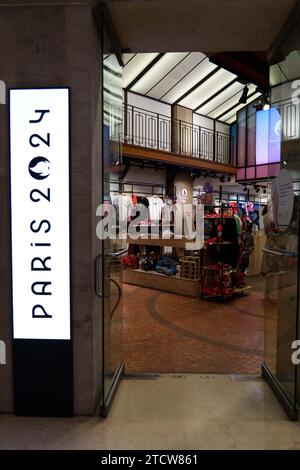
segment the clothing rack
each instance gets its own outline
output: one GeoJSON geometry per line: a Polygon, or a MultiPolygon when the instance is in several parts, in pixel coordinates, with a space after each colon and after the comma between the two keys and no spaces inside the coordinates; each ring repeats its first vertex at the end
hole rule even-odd
{"type": "MultiPolygon", "coordinates": [[[[240,195],[238,193],[228,192],[229,191],[225,192],[223,190],[222,195],[222,200],[226,198],[227,195],[227,200],[222,202],[232,202],[243,203],[250,202],[264,206],[266,204],[265,202],[261,202],[261,198],[266,197],[266,195],[262,196],[250,195],[248,199],[247,194],[242,194],[243,198],[239,198],[240,195]],[[235,199],[229,199],[229,196],[235,196],[235,199]]],[[[203,190],[195,188],[193,190],[193,198],[196,198],[204,194],[203,190]]],[[[213,194],[218,197],[215,198],[219,201],[219,191],[213,191],[213,194]]]]}
{"type": "MultiPolygon", "coordinates": [[[[155,184],[147,182],[141,182],[125,181],[121,182],[117,180],[112,180],[109,182],[113,185],[118,185],[118,189],[113,189],[109,192],[114,193],[121,193],[119,192],[131,194],[140,193],[144,195],[155,195],[163,197],[166,196],[166,185],[162,184],[155,184]],[[145,191],[142,189],[136,189],[136,187],[141,188],[145,188],[150,189],[151,187],[151,191],[145,191]],[[131,186],[131,189],[125,189],[126,186],[131,186]]],[[[175,187],[173,192],[175,195],[175,187]]]]}

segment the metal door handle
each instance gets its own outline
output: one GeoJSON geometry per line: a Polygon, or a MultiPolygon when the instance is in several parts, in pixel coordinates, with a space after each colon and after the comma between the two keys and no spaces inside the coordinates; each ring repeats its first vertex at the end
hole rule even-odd
{"type": "Polygon", "coordinates": [[[95,259],[95,292],[97,296],[101,298],[103,297],[102,282],[102,276],[100,276],[100,262],[102,259],[102,254],[99,254],[95,259]]]}

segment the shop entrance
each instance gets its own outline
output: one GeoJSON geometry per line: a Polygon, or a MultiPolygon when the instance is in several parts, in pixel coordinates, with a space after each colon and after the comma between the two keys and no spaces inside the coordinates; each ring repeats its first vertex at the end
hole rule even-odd
{"type": "MultiPolygon", "coordinates": [[[[137,240],[123,239],[122,246],[126,253],[121,257],[123,297],[123,351],[127,375],[166,373],[202,373],[259,374],[263,360],[263,341],[265,294],[261,274],[261,268],[265,239],[262,211],[267,202],[269,187],[267,178],[240,184],[236,175],[237,149],[236,117],[238,112],[247,109],[249,129],[255,137],[255,120],[252,116],[262,99],[254,84],[245,85],[237,75],[216,65],[200,52],[186,53],[146,54],[125,54],[123,72],[124,107],[122,173],[111,177],[110,194],[111,201],[126,224],[133,223],[140,205],[145,207],[145,218],[137,223],[144,234],[137,240]],[[203,206],[204,249],[189,248],[187,239],[165,239],[163,232],[167,214],[174,207],[167,229],[173,235],[177,210],[183,205],[192,206],[194,225],[197,208],[203,206]],[[248,94],[241,105],[240,100],[246,89],[248,94]],[[151,233],[156,231],[156,239],[151,238],[151,233]]],[[[249,160],[255,150],[255,143],[249,149],[249,160]]],[[[242,127],[243,116],[241,112],[240,117],[242,127]]]]}
{"type": "MultiPolygon", "coordinates": [[[[119,297],[122,291],[122,355],[127,376],[144,376],[158,374],[226,374],[258,376],[265,359],[264,341],[270,318],[278,313],[278,288],[272,284],[281,272],[267,267],[268,237],[281,230],[271,210],[274,199],[274,179],[278,177],[282,166],[282,141],[289,138],[282,132],[283,126],[292,126],[287,114],[277,120],[271,105],[277,102],[269,88],[269,71],[259,79],[245,75],[200,52],[128,54],[123,55],[122,81],[123,101],[122,115],[118,117],[122,135],[122,157],[115,161],[113,148],[118,139],[111,137],[109,170],[105,179],[103,201],[107,200],[116,211],[119,242],[116,249],[119,256],[120,276],[117,285],[119,297]],[[175,236],[178,220],[194,229],[198,213],[202,210],[203,242],[200,247],[191,246],[192,238],[175,236]],[[134,227],[137,238],[131,237],[129,227],[134,227]]],[[[264,364],[264,374],[284,401],[289,401],[288,394],[273,380],[275,375],[264,364]]],[[[292,383],[293,402],[289,404],[293,420],[296,415],[296,378],[292,383]]],[[[111,59],[108,54],[104,59],[104,69],[113,77],[119,75],[113,67],[106,66],[111,59]]],[[[119,99],[120,95],[111,90],[108,99],[119,99]]],[[[291,334],[294,338],[298,327],[297,319],[291,334]]],[[[285,226],[297,223],[294,216],[285,226]]],[[[293,311],[296,318],[298,314],[294,304],[293,311]]],[[[106,114],[112,117],[113,107],[106,114]]],[[[104,271],[104,286],[108,278],[104,271]]],[[[110,339],[115,330],[110,327],[110,339]]],[[[277,333],[273,330],[274,342],[277,333]]]]}
{"type": "MultiPolygon", "coordinates": [[[[149,373],[204,373],[259,374],[263,357],[263,338],[265,295],[260,269],[265,238],[258,216],[255,228],[253,220],[263,207],[263,199],[249,197],[254,202],[225,202],[227,195],[225,191],[222,196],[225,201],[216,200],[214,205],[205,205],[205,247],[199,251],[190,251],[172,246],[152,245],[150,241],[145,246],[142,241],[137,245],[133,243],[128,245],[128,252],[122,259],[124,323],[124,353],[126,364],[126,372],[130,374],[149,373]],[[236,221],[243,220],[244,232],[239,236],[245,240],[237,240],[236,221]],[[226,239],[216,240],[218,228],[226,239]],[[241,243],[252,243],[247,249],[241,247],[241,243]],[[233,208],[237,212],[236,217],[230,215],[233,208]]],[[[177,178],[187,179],[183,172],[177,178]]],[[[146,190],[142,197],[147,197],[146,190]]],[[[131,194],[130,188],[126,194],[131,194]]]]}

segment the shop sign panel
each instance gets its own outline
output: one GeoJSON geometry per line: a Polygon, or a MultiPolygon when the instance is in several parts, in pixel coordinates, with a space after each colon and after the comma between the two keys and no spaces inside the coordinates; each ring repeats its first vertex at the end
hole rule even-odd
{"type": "Polygon", "coordinates": [[[70,340],[70,230],[69,221],[70,217],[69,194],[69,105],[69,88],[43,88],[41,89],[11,89],[9,93],[11,213],[12,271],[13,333],[14,339],[43,339],[70,340]]]}

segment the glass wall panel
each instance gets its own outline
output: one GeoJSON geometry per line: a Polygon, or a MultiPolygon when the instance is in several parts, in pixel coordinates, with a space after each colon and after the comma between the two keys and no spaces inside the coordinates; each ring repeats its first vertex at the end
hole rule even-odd
{"type": "Polygon", "coordinates": [[[254,106],[250,105],[247,109],[247,166],[255,165],[256,163],[256,110],[254,106]]]}
{"type": "Polygon", "coordinates": [[[238,167],[242,167],[246,166],[246,109],[242,109],[238,114],[237,120],[238,128],[238,134],[237,138],[238,142],[237,151],[237,165],[238,167]]]}
{"type": "MultiPolygon", "coordinates": [[[[103,99],[102,118],[103,127],[102,136],[102,203],[108,208],[113,198],[112,190],[114,183],[118,178],[121,166],[123,117],[122,106],[123,99],[122,82],[122,69],[115,55],[111,51],[111,45],[104,31],[103,35],[102,82],[102,95],[103,99]]],[[[101,271],[102,279],[103,325],[103,406],[107,401],[114,381],[123,361],[122,338],[122,297],[120,256],[123,252],[120,238],[111,239],[107,238],[102,241],[102,267],[101,271]]]]}
{"type": "MultiPolygon", "coordinates": [[[[265,278],[265,357],[264,370],[269,371],[269,382],[277,391],[277,395],[291,418],[296,420],[297,414],[297,408],[300,403],[298,372],[298,366],[295,362],[294,352],[295,340],[299,339],[299,323],[298,319],[299,303],[299,236],[300,208],[299,191],[300,171],[300,140],[295,140],[294,135],[299,134],[299,121],[297,113],[287,114],[287,103],[290,103],[290,108],[296,110],[297,102],[293,100],[293,92],[297,86],[295,80],[288,80],[290,58],[288,56],[285,61],[271,70],[271,80],[278,82],[271,92],[271,107],[269,115],[269,145],[268,149],[269,177],[279,168],[277,163],[279,155],[281,169],[280,174],[270,182],[272,187],[272,195],[265,210],[264,225],[267,238],[265,249],[263,265],[263,271],[265,278]],[[292,133],[287,132],[287,128],[294,129],[292,133]],[[281,74],[280,70],[286,72],[281,74]]],[[[293,78],[300,79],[300,56],[293,54],[293,63],[298,58],[298,76],[293,78]]]]}

